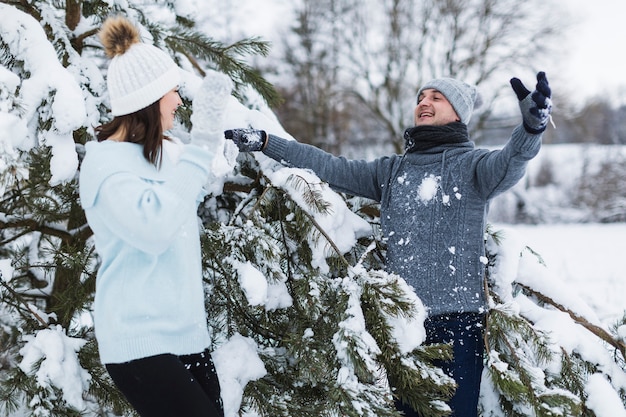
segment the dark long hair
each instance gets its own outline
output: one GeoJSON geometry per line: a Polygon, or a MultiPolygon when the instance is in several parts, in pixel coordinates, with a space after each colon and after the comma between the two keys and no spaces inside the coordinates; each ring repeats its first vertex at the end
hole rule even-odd
{"type": "Polygon", "coordinates": [[[161,122],[161,118],[159,100],[149,106],[130,114],[115,117],[109,122],[95,128],[96,136],[98,141],[104,141],[120,130],[125,133],[122,141],[141,144],[143,145],[143,154],[147,161],[159,168],[162,157],[162,142],[164,138],[161,122]]]}

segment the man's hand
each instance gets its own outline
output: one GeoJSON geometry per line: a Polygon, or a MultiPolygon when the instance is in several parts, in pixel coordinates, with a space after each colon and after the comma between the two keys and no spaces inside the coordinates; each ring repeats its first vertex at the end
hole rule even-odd
{"type": "Polygon", "coordinates": [[[533,134],[537,134],[542,132],[546,129],[552,109],[551,90],[544,71],[537,74],[537,82],[535,91],[531,93],[517,77],[510,80],[511,85],[517,96],[519,103],[523,119],[523,124],[526,131],[533,134]]]}
{"type": "Polygon", "coordinates": [[[264,148],[267,138],[267,133],[262,130],[257,130],[247,128],[249,129],[233,129],[224,131],[224,137],[233,141],[241,152],[249,152],[260,151],[264,148]]]}

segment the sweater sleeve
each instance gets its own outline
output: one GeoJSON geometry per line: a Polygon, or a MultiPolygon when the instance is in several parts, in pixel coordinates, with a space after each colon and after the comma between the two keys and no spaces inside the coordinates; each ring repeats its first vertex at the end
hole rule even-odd
{"type": "Polygon", "coordinates": [[[110,232],[129,244],[146,253],[159,254],[167,250],[188,218],[187,212],[197,210],[197,198],[202,192],[202,188],[209,176],[210,153],[197,147],[187,146],[181,155],[179,161],[164,179],[150,179],[129,171],[117,171],[103,179],[98,189],[95,203],[91,209],[92,213],[97,215],[110,232]]]}
{"type": "Polygon", "coordinates": [[[313,146],[281,138],[273,135],[269,135],[266,146],[262,153],[285,165],[312,170],[318,177],[329,184],[334,190],[352,195],[364,197],[377,201],[381,201],[382,188],[386,184],[391,160],[388,156],[369,162],[362,160],[349,160],[343,157],[334,156],[313,146]]]}
{"type": "Polygon", "coordinates": [[[520,125],[514,129],[511,137],[505,146],[500,150],[485,152],[480,156],[476,162],[475,169],[475,182],[481,194],[486,199],[490,199],[504,192],[512,187],[524,176],[528,162],[537,155],[540,149],[542,134],[530,134],[520,125]]]}

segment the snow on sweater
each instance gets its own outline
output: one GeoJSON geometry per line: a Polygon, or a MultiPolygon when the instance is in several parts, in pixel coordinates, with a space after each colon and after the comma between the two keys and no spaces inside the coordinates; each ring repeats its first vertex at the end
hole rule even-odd
{"type": "Polygon", "coordinates": [[[483,282],[485,265],[484,232],[489,200],[514,186],[524,175],[527,163],[539,152],[542,135],[531,135],[518,125],[504,149],[492,151],[475,148],[473,142],[441,145],[427,151],[382,157],[370,162],[336,157],[309,145],[286,140],[270,135],[264,154],[278,161],[292,166],[311,169],[337,191],[368,198],[380,202],[382,232],[387,244],[386,270],[404,278],[414,289],[432,315],[451,313],[485,311],[485,298],[483,282]]]}
{"type": "Polygon", "coordinates": [[[213,154],[198,147],[180,144],[181,149],[166,143],[161,169],[157,169],[144,158],[141,145],[125,142],[102,141],[86,143],[86,155],[80,170],[79,188],[81,203],[94,234],[95,246],[101,260],[97,276],[94,311],[95,331],[102,363],[119,363],[164,353],[189,354],[203,351],[209,344],[202,279],[199,228],[197,213],[198,202],[204,195],[202,188],[210,176],[209,169],[213,154]]]}

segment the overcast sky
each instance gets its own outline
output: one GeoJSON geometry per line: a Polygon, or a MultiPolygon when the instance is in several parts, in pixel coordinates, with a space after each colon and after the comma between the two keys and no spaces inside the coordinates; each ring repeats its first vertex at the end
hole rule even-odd
{"type": "Polygon", "coordinates": [[[626,102],[626,0],[560,0],[575,20],[569,41],[571,48],[568,52],[569,64],[565,72],[564,80],[571,79],[585,95],[599,95],[607,93],[612,96],[621,94],[621,100],[626,102]]]}

